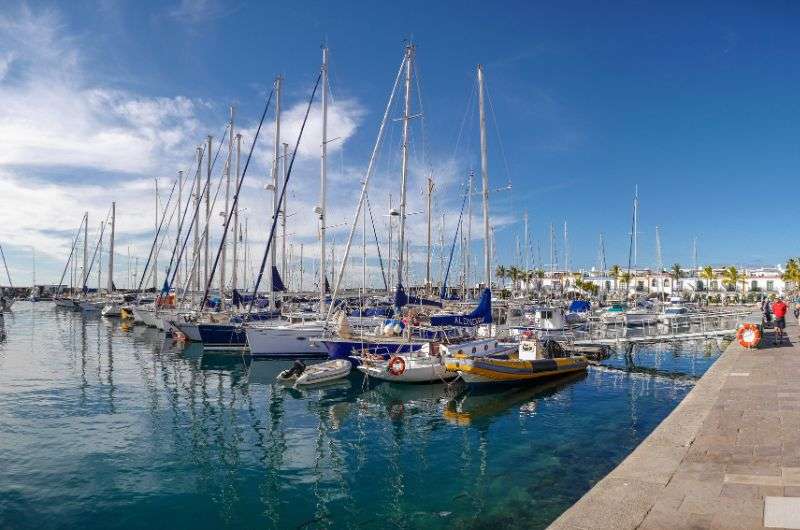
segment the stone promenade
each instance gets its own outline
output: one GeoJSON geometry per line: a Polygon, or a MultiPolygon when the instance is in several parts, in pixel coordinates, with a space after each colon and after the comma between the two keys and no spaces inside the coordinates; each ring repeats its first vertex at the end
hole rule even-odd
{"type": "Polygon", "coordinates": [[[733,342],[673,412],[631,455],[550,526],[554,529],[619,529],[748,528],[800,528],[800,330],[794,318],[788,315],[788,341],[781,346],[772,346],[773,334],[768,330],[759,350],[747,350],[733,342]]]}

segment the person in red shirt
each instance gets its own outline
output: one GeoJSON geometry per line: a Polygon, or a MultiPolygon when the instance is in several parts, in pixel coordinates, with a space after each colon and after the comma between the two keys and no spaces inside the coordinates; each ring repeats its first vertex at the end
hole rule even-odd
{"type": "Polygon", "coordinates": [[[776,301],[772,303],[772,312],[775,319],[776,337],[778,342],[782,344],[785,326],[785,317],[788,310],[787,304],[783,301],[781,297],[778,297],[776,301]]]}

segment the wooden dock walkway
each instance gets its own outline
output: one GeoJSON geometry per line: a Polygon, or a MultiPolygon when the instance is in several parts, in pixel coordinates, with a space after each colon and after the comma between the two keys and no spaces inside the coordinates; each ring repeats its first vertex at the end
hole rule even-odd
{"type": "Polygon", "coordinates": [[[760,349],[748,350],[733,342],[673,412],[615,469],[551,525],[552,529],[589,529],[800,528],[800,329],[790,314],[787,328],[789,341],[780,346],[772,346],[773,333],[768,331],[760,349]]]}

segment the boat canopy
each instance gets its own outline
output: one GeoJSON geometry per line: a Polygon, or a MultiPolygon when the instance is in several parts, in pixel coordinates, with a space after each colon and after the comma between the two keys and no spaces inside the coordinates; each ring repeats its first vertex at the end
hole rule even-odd
{"type": "Polygon", "coordinates": [[[577,313],[586,312],[590,310],[591,306],[590,302],[583,300],[573,300],[569,307],[569,312],[577,313]]]}
{"type": "Polygon", "coordinates": [[[483,291],[477,307],[471,313],[464,315],[449,315],[431,316],[431,324],[434,326],[457,326],[466,327],[492,323],[491,298],[491,290],[487,288],[483,291]]]}

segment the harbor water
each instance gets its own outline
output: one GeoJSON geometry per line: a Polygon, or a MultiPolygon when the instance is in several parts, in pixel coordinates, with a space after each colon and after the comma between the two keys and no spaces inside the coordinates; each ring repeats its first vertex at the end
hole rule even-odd
{"type": "Polygon", "coordinates": [[[289,361],[253,361],[235,354],[206,354],[196,346],[182,348],[154,330],[139,326],[126,328],[117,320],[54,309],[52,304],[19,302],[4,318],[5,337],[0,343],[0,528],[22,529],[285,528],[544,528],[622,460],[668,415],[721,353],[717,342],[637,347],[633,354],[617,353],[583,375],[521,387],[497,387],[476,392],[459,385],[406,385],[365,383],[359,371],[343,381],[316,389],[296,390],[275,384],[275,377],[289,361]]]}

